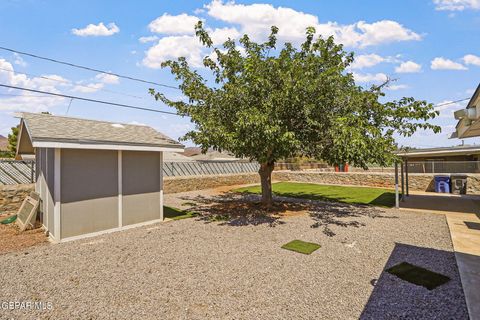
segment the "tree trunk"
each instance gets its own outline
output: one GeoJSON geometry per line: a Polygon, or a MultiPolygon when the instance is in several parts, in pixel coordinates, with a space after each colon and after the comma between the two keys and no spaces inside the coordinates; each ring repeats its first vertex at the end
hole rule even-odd
{"type": "Polygon", "coordinates": [[[270,162],[261,163],[260,166],[259,172],[261,180],[262,199],[262,203],[264,206],[271,207],[273,203],[272,195],[272,191],[271,174],[274,168],[274,161],[270,162]]]}

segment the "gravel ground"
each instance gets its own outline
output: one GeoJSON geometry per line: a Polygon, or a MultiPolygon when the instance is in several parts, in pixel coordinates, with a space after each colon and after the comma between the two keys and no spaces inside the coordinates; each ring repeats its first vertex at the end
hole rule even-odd
{"type": "MultiPolygon", "coordinates": [[[[354,206],[313,202],[300,202],[298,212],[305,213],[290,217],[235,220],[212,222],[202,217],[163,223],[63,244],[33,247],[27,250],[0,255],[1,280],[0,295],[2,301],[39,301],[52,303],[52,310],[37,311],[25,310],[0,310],[0,316],[18,319],[39,317],[44,319],[359,319],[468,319],[467,312],[445,218],[440,215],[410,213],[354,206]],[[405,282],[382,271],[403,260],[448,275],[452,280],[432,291],[405,282]],[[304,255],[281,249],[281,245],[295,239],[319,243],[322,247],[311,255],[304,255]]],[[[167,203],[174,205],[196,200],[209,207],[235,200],[226,196],[216,198],[214,203],[208,203],[209,192],[194,192],[167,196],[167,203]]]]}

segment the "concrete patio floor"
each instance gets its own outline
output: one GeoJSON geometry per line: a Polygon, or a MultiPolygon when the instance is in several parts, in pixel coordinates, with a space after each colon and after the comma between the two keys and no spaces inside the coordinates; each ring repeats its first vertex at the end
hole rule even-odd
{"type": "Polygon", "coordinates": [[[461,195],[426,193],[415,193],[406,198],[406,200],[400,203],[401,210],[418,212],[421,211],[445,215],[449,228],[455,253],[457,263],[471,320],[475,320],[480,319],[480,209],[480,196],[470,195],[461,195]]]}

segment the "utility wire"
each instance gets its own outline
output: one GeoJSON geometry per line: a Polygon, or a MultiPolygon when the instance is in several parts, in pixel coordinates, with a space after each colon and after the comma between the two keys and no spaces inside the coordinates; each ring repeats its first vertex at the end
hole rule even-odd
{"type": "MultiPolygon", "coordinates": [[[[8,85],[0,84],[0,87],[2,87],[32,92],[56,96],[72,99],[104,104],[122,107],[142,110],[162,113],[180,116],[176,113],[170,112],[157,110],[153,109],[134,106],[123,104],[94,99],[85,98],[76,96],[68,95],[61,94],[38,90],[8,85]]],[[[471,98],[467,98],[458,100],[434,105],[436,107],[443,106],[468,100],[471,98]]],[[[43,97],[41,96],[37,96],[17,95],[0,93],[0,95],[8,96],[27,97],[43,97]]]]}
{"type": "Polygon", "coordinates": [[[457,100],[455,101],[447,102],[439,104],[433,105],[436,107],[437,107],[453,104],[469,100],[472,98],[465,98],[463,99],[457,100]]]}
{"type": "Polygon", "coordinates": [[[51,99],[53,98],[48,96],[34,95],[26,95],[14,94],[0,93],[0,96],[4,96],[19,97],[28,97],[43,98],[47,98],[51,99]]]}
{"type": "MultiPolygon", "coordinates": [[[[15,74],[20,74],[28,76],[40,78],[51,81],[54,81],[71,85],[71,81],[59,79],[51,78],[45,76],[22,72],[20,72],[0,67],[0,71],[1,70],[15,74]]],[[[142,97],[130,94],[120,92],[102,88],[99,88],[94,90],[99,90],[111,93],[127,96],[140,99],[144,99],[144,97],[142,97]]],[[[91,90],[93,88],[83,85],[79,84],[75,84],[75,86],[83,87],[91,90]]]]}
{"type": "Polygon", "coordinates": [[[45,57],[30,53],[20,51],[5,47],[0,46],[0,49],[14,53],[52,62],[61,64],[90,71],[111,75],[130,80],[163,87],[180,90],[180,88],[173,86],[159,83],[129,76],[119,74],[90,67],[80,65],[72,63],[51,58],[45,57]]]}
{"type": "Polygon", "coordinates": [[[0,84],[0,87],[4,87],[7,88],[27,91],[37,93],[45,94],[55,96],[72,99],[80,100],[84,101],[97,103],[109,105],[125,108],[135,109],[139,110],[148,111],[167,114],[179,116],[177,113],[147,108],[129,105],[112,102],[105,101],[101,100],[85,98],[81,97],[50,92],[20,87],[2,84],[0,84]]]}

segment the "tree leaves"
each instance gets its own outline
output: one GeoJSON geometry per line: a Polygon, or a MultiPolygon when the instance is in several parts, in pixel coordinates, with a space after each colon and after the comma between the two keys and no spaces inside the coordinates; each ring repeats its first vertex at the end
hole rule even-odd
{"type": "Polygon", "coordinates": [[[189,116],[196,127],[182,138],[190,139],[204,149],[229,150],[238,157],[244,157],[263,163],[272,163],[280,159],[302,155],[324,160],[331,164],[348,163],[366,168],[368,163],[387,165],[396,159],[392,152],[396,149],[394,134],[410,136],[420,129],[431,129],[438,133],[440,128],[427,122],[438,115],[431,104],[411,98],[403,98],[398,101],[381,103],[383,86],[373,86],[367,89],[356,86],[352,75],[346,68],[354,61],[353,53],[344,52],[342,45],[335,44],[333,37],[315,39],[315,28],[307,28],[305,41],[298,49],[288,42],[281,49],[277,48],[278,27],[272,26],[270,35],[265,43],[255,43],[245,34],[238,43],[230,39],[223,44],[223,48],[213,48],[212,40],[200,20],[195,27],[196,35],[204,46],[214,51],[202,61],[211,74],[216,84],[212,87],[198,72],[190,67],[184,58],[162,63],[162,67],[170,68],[188,102],[171,100],[162,94],[150,89],[156,99],[176,109],[180,115],[189,116]]]}

